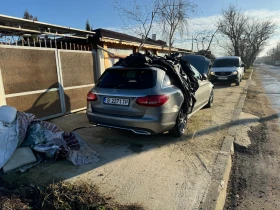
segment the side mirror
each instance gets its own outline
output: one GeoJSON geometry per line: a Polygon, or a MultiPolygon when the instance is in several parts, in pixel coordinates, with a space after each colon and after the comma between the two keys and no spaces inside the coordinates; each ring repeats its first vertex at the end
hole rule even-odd
{"type": "Polygon", "coordinates": [[[209,66],[209,69],[213,68],[212,67],[211,63],[209,66]]]}
{"type": "Polygon", "coordinates": [[[203,73],[202,76],[202,80],[207,80],[208,76],[207,78],[207,74],[203,73]]]}
{"type": "Polygon", "coordinates": [[[240,64],[242,65],[240,66],[245,68],[247,66],[244,64],[240,64]]]}

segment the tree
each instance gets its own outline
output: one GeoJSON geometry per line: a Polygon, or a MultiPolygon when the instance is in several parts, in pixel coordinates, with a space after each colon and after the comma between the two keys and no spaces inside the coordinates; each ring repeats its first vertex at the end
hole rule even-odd
{"type": "Polygon", "coordinates": [[[227,47],[230,55],[240,56],[245,63],[247,67],[251,66],[258,55],[266,44],[267,40],[273,35],[276,29],[276,25],[270,20],[259,20],[252,17],[243,13],[234,6],[230,5],[228,9],[223,11],[222,17],[218,22],[218,29],[220,33],[226,36],[229,40],[230,44],[231,45],[227,47]]]}
{"type": "Polygon", "coordinates": [[[214,38],[215,38],[218,31],[218,29],[213,30],[211,29],[203,29],[205,30],[197,31],[196,31],[192,37],[192,50],[194,49],[193,47],[194,41],[196,44],[196,48],[197,52],[202,51],[206,52],[210,50],[212,43],[213,45],[214,38]]]}
{"type": "Polygon", "coordinates": [[[266,44],[267,40],[272,36],[276,29],[276,25],[272,22],[269,20],[263,20],[263,21],[255,19],[250,19],[246,25],[245,34],[243,39],[241,43],[240,44],[240,48],[241,56],[243,60],[247,66],[251,66],[259,53],[263,48],[266,44]]]}
{"type": "Polygon", "coordinates": [[[276,61],[280,61],[280,42],[275,46],[277,47],[273,47],[268,53],[269,54],[269,58],[266,62],[266,63],[271,64],[273,64],[274,65],[276,61]]]}
{"type": "Polygon", "coordinates": [[[223,34],[227,36],[230,40],[236,56],[240,56],[240,52],[239,47],[240,42],[243,38],[245,30],[246,24],[248,21],[248,17],[245,15],[233,5],[230,5],[228,9],[222,11],[222,18],[219,20],[218,25],[219,31],[223,34]]]}
{"type": "Polygon", "coordinates": [[[90,31],[92,30],[92,28],[88,19],[87,18],[85,26],[85,30],[90,31]]]}
{"type": "Polygon", "coordinates": [[[123,4],[118,0],[115,0],[114,3],[115,10],[117,10],[121,19],[123,20],[124,26],[125,29],[132,32],[140,37],[141,37],[141,43],[139,47],[140,50],[150,35],[152,29],[155,21],[158,16],[159,7],[160,7],[158,0],[145,1],[141,1],[141,4],[140,2],[135,0],[129,3],[123,4]]]}
{"type": "MultiPolygon", "coordinates": [[[[26,19],[35,21],[39,21],[38,20],[37,16],[34,16],[30,13],[29,13],[27,9],[24,11],[23,18],[26,19]]],[[[29,37],[22,37],[20,38],[21,42],[20,40],[21,44],[23,42],[28,42],[29,39],[29,41],[31,40],[35,40],[33,39],[37,40],[38,38],[37,36],[33,35],[29,37]]]]}
{"type": "Polygon", "coordinates": [[[188,0],[159,0],[160,21],[162,24],[163,34],[166,34],[167,41],[169,46],[169,54],[170,52],[175,40],[175,36],[177,32],[182,36],[187,30],[187,26],[189,15],[189,13],[194,13],[196,9],[196,4],[193,3],[188,0]]]}
{"type": "Polygon", "coordinates": [[[280,42],[278,42],[277,45],[268,51],[266,56],[260,57],[259,57],[256,59],[257,61],[272,65],[275,65],[276,61],[280,61],[280,42]]]}
{"type": "Polygon", "coordinates": [[[195,11],[196,5],[188,0],[142,0],[141,3],[135,0],[125,5],[121,4],[119,0],[114,0],[115,8],[119,13],[120,18],[123,20],[126,29],[133,32],[142,38],[142,42],[139,47],[140,49],[147,39],[150,34],[152,30],[155,30],[155,25],[158,28],[162,28],[162,33],[165,37],[168,42],[169,48],[169,54],[174,42],[175,36],[178,32],[181,35],[186,31],[187,27],[187,20],[190,16],[188,14],[195,11]]]}
{"type": "Polygon", "coordinates": [[[27,8],[24,12],[23,17],[25,19],[36,21],[38,21],[38,20],[37,16],[34,16],[28,12],[27,8]]]}

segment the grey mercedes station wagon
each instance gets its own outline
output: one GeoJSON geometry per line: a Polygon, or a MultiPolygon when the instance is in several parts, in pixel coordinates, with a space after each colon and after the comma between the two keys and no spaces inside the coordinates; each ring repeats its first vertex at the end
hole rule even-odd
{"type": "Polygon", "coordinates": [[[89,122],[96,125],[105,127],[129,130],[137,134],[149,135],[151,134],[162,133],[166,131],[174,131],[175,136],[180,136],[184,133],[188,117],[200,109],[206,106],[211,108],[213,101],[213,85],[192,66],[195,76],[199,81],[199,87],[195,95],[197,101],[191,114],[187,116],[184,114],[181,107],[184,101],[184,97],[181,91],[165,72],[161,69],[155,67],[135,68],[120,67],[116,66],[107,69],[102,75],[96,84],[88,94],[87,99],[88,103],[87,108],[87,115],[89,122]]]}

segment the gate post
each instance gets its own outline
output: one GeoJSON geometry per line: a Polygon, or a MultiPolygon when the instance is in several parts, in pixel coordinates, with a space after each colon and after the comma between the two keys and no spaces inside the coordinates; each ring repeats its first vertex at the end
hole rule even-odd
{"type": "Polygon", "coordinates": [[[96,65],[97,63],[96,67],[97,67],[95,72],[96,74],[96,79],[95,83],[97,80],[105,70],[105,61],[103,51],[99,49],[97,49],[96,52],[96,65]]]}
{"type": "Polygon", "coordinates": [[[56,62],[57,72],[59,93],[61,106],[61,110],[63,115],[66,113],[66,109],[65,100],[64,91],[63,80],[61,67],[61,63],[60,54],[58,49],[56,49],[55,52],[56,62]]]}
{"type": "Polygon", "coordinates": [[[1,67],[0,69],[0,106],[5,105],[6,105],[6,101],[4,87],[2,76],[1,67]]]}

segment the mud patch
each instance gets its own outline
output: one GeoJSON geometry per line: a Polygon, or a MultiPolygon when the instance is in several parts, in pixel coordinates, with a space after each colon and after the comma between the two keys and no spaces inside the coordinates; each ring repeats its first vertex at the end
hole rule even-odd
{"type": "Polygon", "coordinates": [[[250,149],[244,146],[240,145],[236,143],[234,143],[234,151],[237,152],[247,154],[251,154],[251,153],[250,149]]]}
{"type": "Polygon", "coordinates": [[[266,134],[265,136],[266,129],[264,125],[259,125],[255,127],[250,131],[247,131],[252,143],[248,148],[244,146],[235,143],[234,146],[235,153],[234,154],[232,172],[231,170],[230,181],[227,196],[226,202],[225,209],[243,209],[239,207],[245,197],[244,193],[247,189],[248,185],[248,181],[252,179],[252,174],[245,171],[250,171],[247,165],[250,165],[250,161],[254,161],[255,157],[260,153],[260,144],[266,141],[266,134]]]}
{"type": "Polygon", "coordinates": [[[107,197],[100,194],[97,187],[93,185],[86,183],[76,183],[74,184],[63,182],[54,183],[49,185],[45,188],[41,188],[37,186],[30,184],[17,182],[13,184],[0,177],[0,210],[20,210],[24,209],[43,210],[73,210],[77,209],[92,210],[111,210],[115,209],[122,210],[142,210],[143,208],[137,204],[127,205],[122,205],[115,203],[111,197],[107,197]]]}

